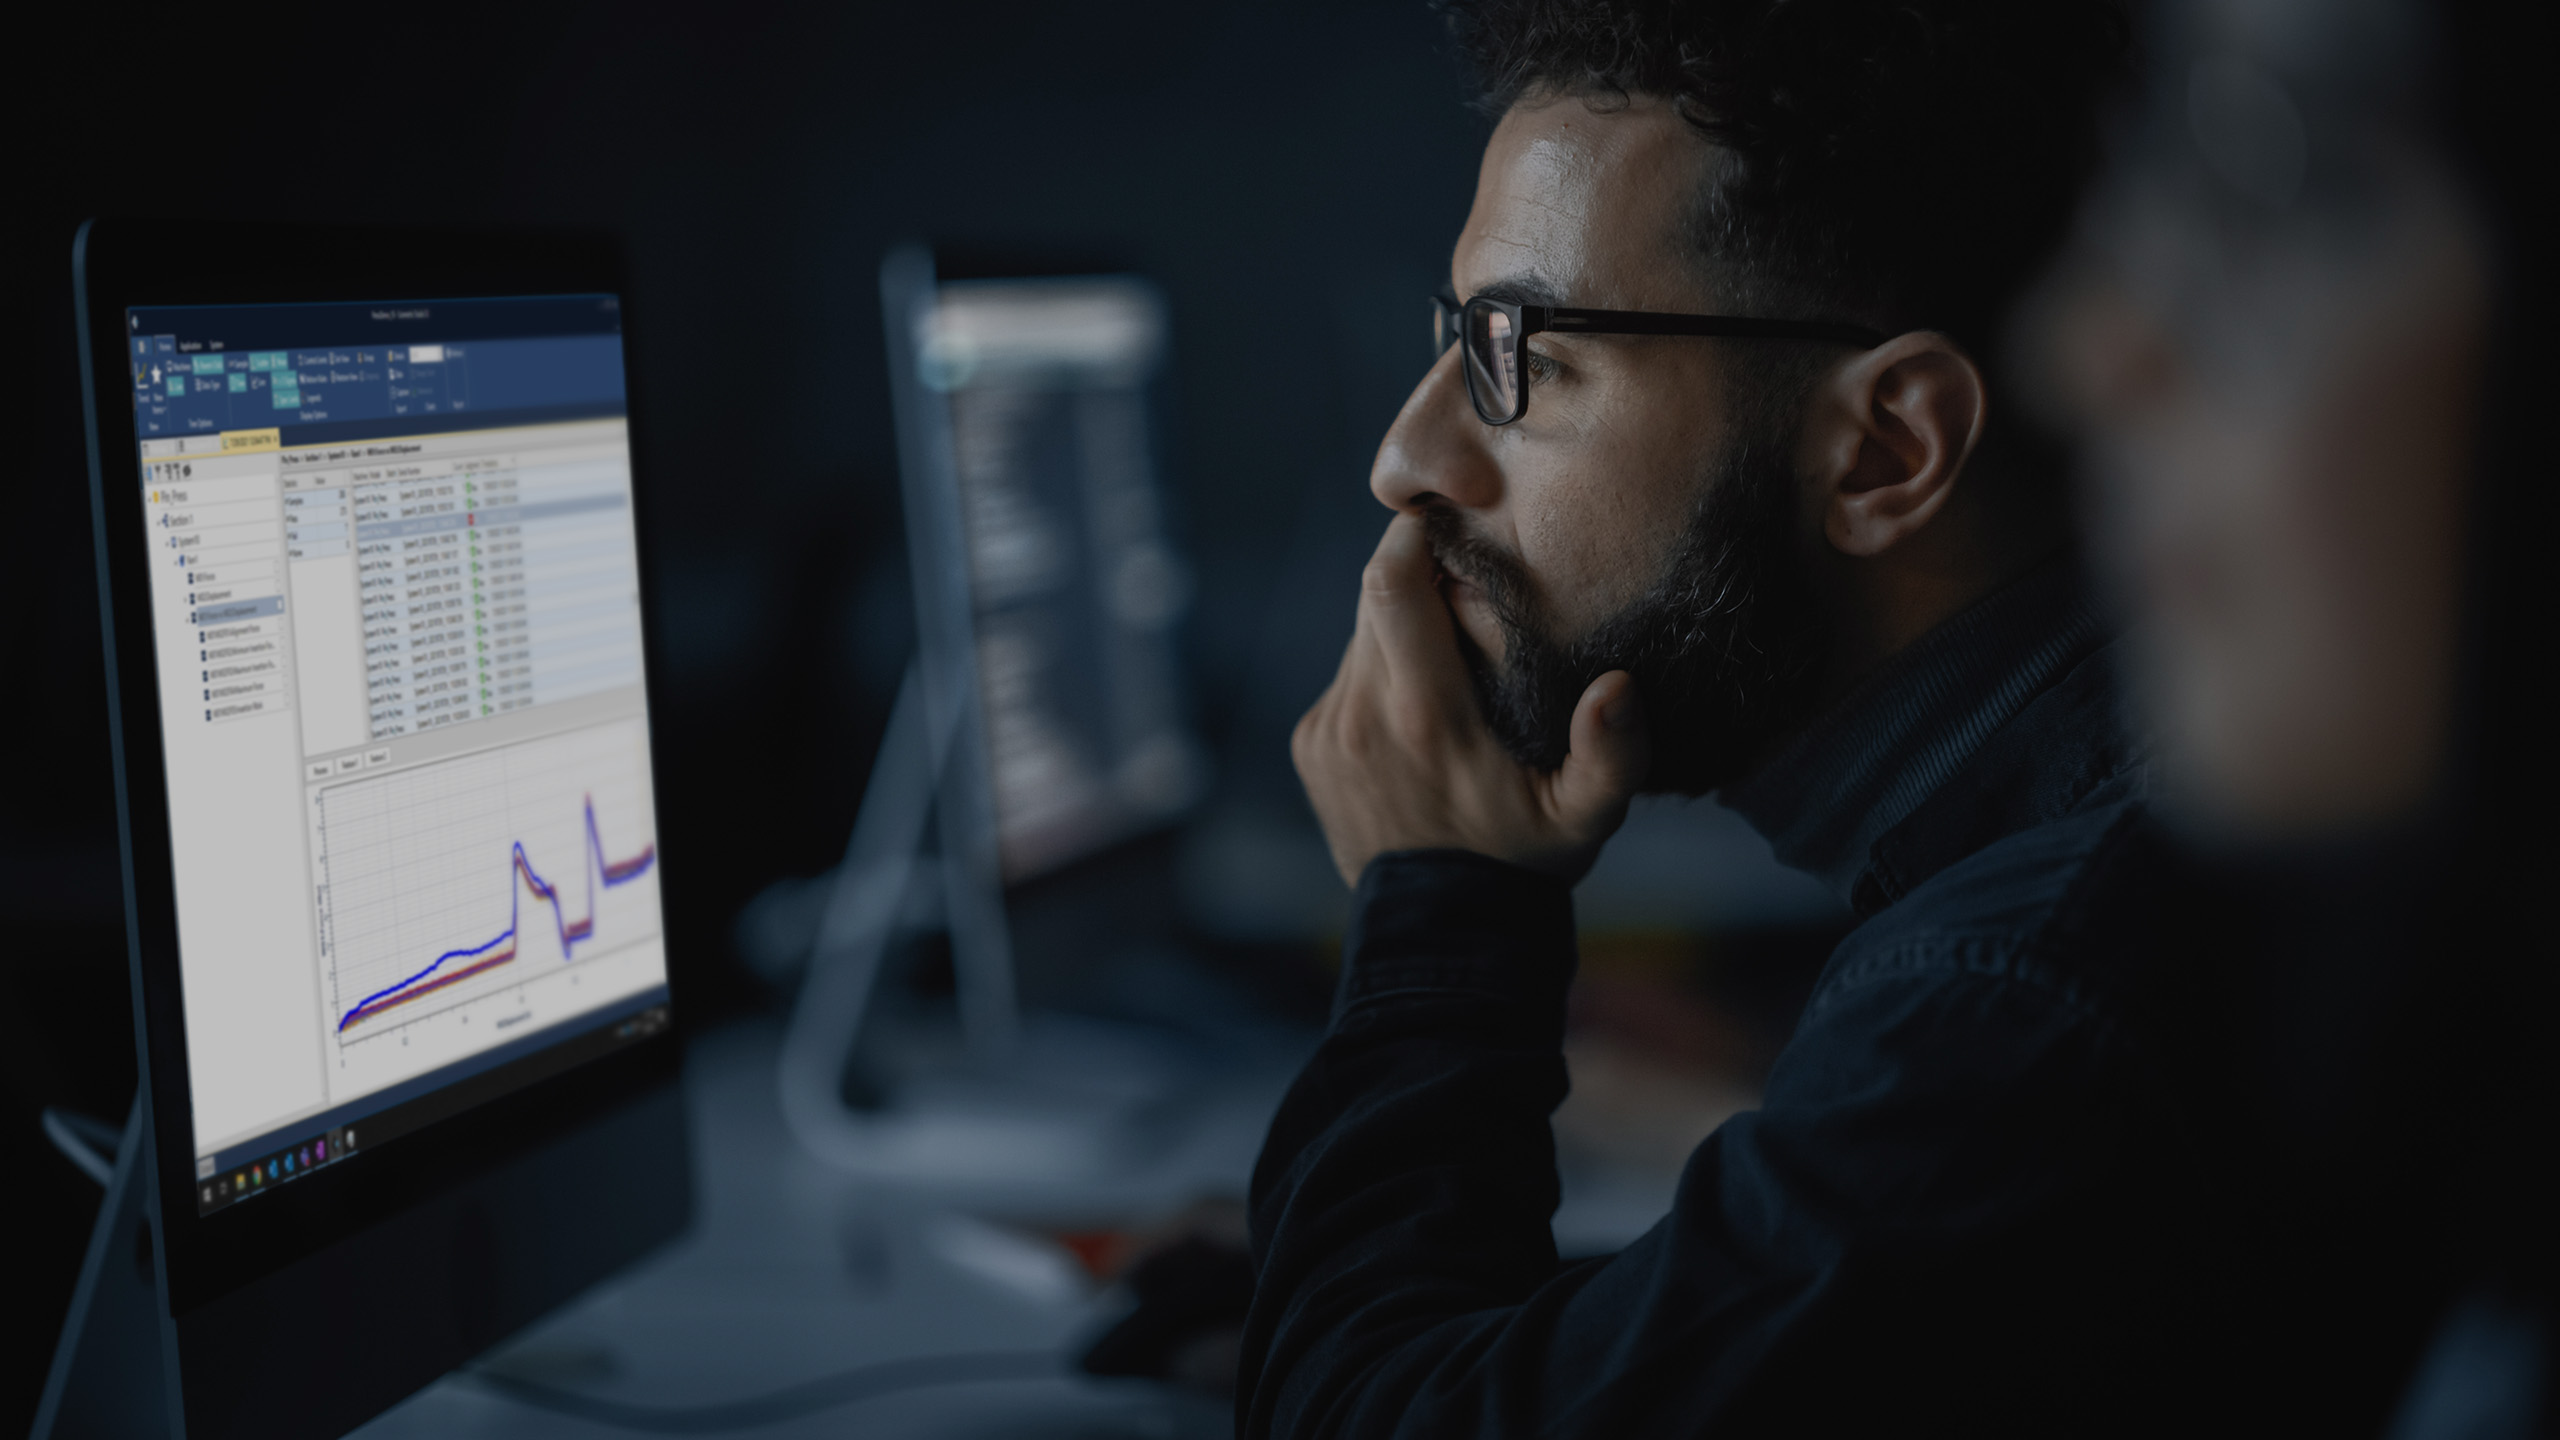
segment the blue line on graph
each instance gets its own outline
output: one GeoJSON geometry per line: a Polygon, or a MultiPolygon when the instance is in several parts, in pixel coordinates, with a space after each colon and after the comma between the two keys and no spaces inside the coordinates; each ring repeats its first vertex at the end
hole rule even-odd
{"type": "Polygon", "coordinates": [[[553,909],[564,961],[570,957],[577,942],[592,937],[596,918],[595,891],[628,883],[650,868],[654,861],[653,843],[628,860],[610,861],[605,858],[590,795],[584,805],[587,856],[592,858],[588,912],[580,922],[567,922],[557,887],[544,880],[533,868],[520,840],[512,844],[509,863],[510,923],[505,931],[479,946],[445,952],[426,967],[396,984],[368,996],[346,1012],[336,1028],[340,1033],[363,1019],[514,959],[520,926],[521,889],[518,877],[553,909]],[[474,959],[479,962],[440,974],[447,962],[474,959]],[[502,945],[507,947],[501,954],[488,954],[502,945]]]}

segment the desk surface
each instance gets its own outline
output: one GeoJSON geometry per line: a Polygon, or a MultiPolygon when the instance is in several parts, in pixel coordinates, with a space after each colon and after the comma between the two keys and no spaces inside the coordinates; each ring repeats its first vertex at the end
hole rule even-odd
{"type": "MultiPolygon", "coordinates": [[[[1022,1375],[1025,1351],[1057,1356],[1054,1373],[1028,1378],[978,1379],[891,1390],[743,1429],[689,1428],[685,1433],[794,1437],[858,1433],[866,1437],[1207,1437],[1231,1433],[1226,1402],[1146,1382],[1099,1380],[1072,1372],[1068,1358],[1114,1317],[1117,1301],[1096,1289],[1059,1247],[893,1194],[812,1160],[787,1134],[775,1095],[776,1020],[739,1023],[694,1043],[685,1080],[693,1117],[698,1211],[695,1229],[674,1245],[536,1326],[479,1368],[607,1403],[675,1409],[733,1404],[870,1366],[943,1355],[1010,1355],[1005,1374],[1022,1375]]],[[[470,1373],[456,1373],[386,1414],[360,1433],[372,1440],[630,1434],[632,1430],[529,1405],[470,1373]]],[[[1581,1254],[1625,1243],[1666,1209],[1674,1176],[1598,1172],[1566,1154],[1558,1239],[1581,1254]]],[[[1244,1086],[1233,1117],[1232,1193],[1240,1195],[1285,1069],[1259,1100],[1244,1086]]]]}
{"type": "MultiPolygon", "coordinates": [[[[1225,1403],[1143,1382],[1097,1380],[1071,1373],[1066,1359],[1114,1313],[1061,1250],[993,1226],[884,1195],[805,1156],[787,1136],[774,1095],[776,1022],[737,1025],[696,1042],[687,1061],[697,1169],[698,1223],[683,1240],[535,1327],[485,1364],[498,1372],[614,1403],[685,1408],[735,1402],[880,1362],[943,1354],[1048,1351],[1061,1357],[1054,1377],[949,1383],[890,1392],[737,1432],[776,1439],[857,1432],[867,1437],[1212,1436],[1230,1432],[1225,1403]]],[[[466,1372],[442,1380],[365,1428],[367,1440],[417,1437],[607,1435],[633,1432],[523,1404],[466,1372]]]]}

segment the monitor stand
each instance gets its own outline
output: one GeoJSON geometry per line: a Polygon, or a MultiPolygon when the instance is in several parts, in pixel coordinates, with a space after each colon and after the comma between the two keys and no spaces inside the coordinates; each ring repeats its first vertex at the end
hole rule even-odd
{"type": "Polygon", "coordinates": [[[170,1406],[168,1318],[159,1276],[147,1102],[138,1095],[127,1120],[31,1432],[37,1440],[57,1435],[137,1437],[179,1434],[170,1406]]]}
{"type": "Polygon", "coordinates": [[[1148,1028],[1059,1015],[1022,1016],[1017,1007],[991,820],[967,705],[931,705],[921,667],[911,667],[894,706],[843,863],[836,873],[779,1060],[780,1101],[791,1131],[808,1151],[833,1167],[934,1201],[987,1213],[1056,1220],[1116,1217],[1182,1202],[1229,1167],[1203,1150],[1191,1102],[1201,1098],[1199,1062],[1148,1028]],[[959,1004],[957,1032],[906,1029],[875,1045],[885,1096],[878,1108],[857,1110],[845,1103],[843,1083],[892,942],[933,894],[950,934],[959,1004]],[[936,833],[936,854],[924,851],[928,818],[936,833]]]}

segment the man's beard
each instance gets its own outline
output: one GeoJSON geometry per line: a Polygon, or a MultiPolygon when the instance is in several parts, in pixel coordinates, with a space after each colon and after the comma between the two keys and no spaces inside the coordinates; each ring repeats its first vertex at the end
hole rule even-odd
{"type": "Polygon", "coordinates": [[[1433,504],[1424,514],[1428,535],[1441,569],[1480,590],[1505,634],[1505,656],[1498,666],[1459,631],[1480,707],[1495,735],[1521,764],[1548,772],[1560,766],[1568,750],[1571,716],[1589,683],[1614,668],[1631,671],[1650,731],[1653,756],[1645,790],[1700,795],[1736,777],[1768,743],[1812,708],[1823,632],[1792,542],[1796,480],[1787,446],[1738,435],[1718,457],[1689,523],[1646,593],[1575,638],[1558,640],[1518,557],[1482,539],[1450,506],[1433,504]]]}

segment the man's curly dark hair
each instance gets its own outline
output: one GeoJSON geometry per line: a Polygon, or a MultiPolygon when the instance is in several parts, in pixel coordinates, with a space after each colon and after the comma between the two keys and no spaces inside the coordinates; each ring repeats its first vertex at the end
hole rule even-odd
{"type": "Polygon", "coordinates": [[[2108,0],[1441,0],[1438,6],[1479,78],[1485,108],[1494,115],[1542,91],[1605,106],[1635,95],[1664,98],[1730,158],[1700,197],[1697,235],[1721,303],[1751,314],[1852,320],[1887,330],[1936,329],[1986,358],[2011,302],[2061,241],[2099,154],[2105,99],[2125,78],[2128,24],[2108,0]]]}

